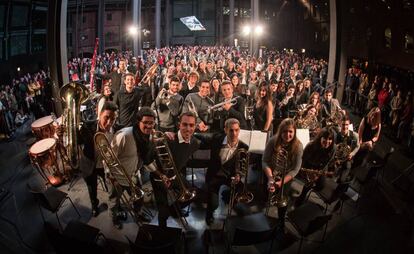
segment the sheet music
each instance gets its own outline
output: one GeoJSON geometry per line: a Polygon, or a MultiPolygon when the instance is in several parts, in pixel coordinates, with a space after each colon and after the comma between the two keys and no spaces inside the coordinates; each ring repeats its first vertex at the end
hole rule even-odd
{"type": "Polygon", "coordinates": [[[298,139],[299,139],[303,146],[303,147],[307,147],[306,146],[310,141],[310,136],[309,129],[297,129],[296,131],[296,135],[298,139]]]}
{"type": "Polygon", "coordinates": [[[263,154],[267,141],[268,137],[268,133],[256,130],[252,131],[246,130],[240,130],[239,137],[239,139],[249,146],[249,151],[250,153],[263,154]]]}

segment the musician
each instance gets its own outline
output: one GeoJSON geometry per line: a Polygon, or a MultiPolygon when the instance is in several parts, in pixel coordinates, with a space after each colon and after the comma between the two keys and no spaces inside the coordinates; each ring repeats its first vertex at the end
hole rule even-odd
{"type": "Polygon", "coordinates": [[[267,131],[271,130],[271,126],[273,118],[273,106],[271,98],[271,93],[268,87],[264,81],[259,87],[256,93],[256,102],[254,106],[253,116],[254,120],[254,129],[263,131],[267,132],[267,131]]]}
{"type": "MultiPolygon", "coordinates": [[[[224,129],[225,125],[225,121],[230,118],[234,118],[238,120],[240,124],[240,128],[247,129],[247,123],[244,116],[245,106],[245,100],[239,96],[233,106],[232,103],[225,103],[222,107],[221,111],[219,110],[215,112],[215,118],[213,121],[213,126],[212,131],[219,131],[224,129]]],[[[221,92],[223,96],[223,102],[236,98],[234,94],[234,88],[231,82],[227,81],[224,81],[221,86],[221,92]]]]}
{"type": "MultiPolygon", "coordinates": [[[[268,142],[265,149],[262,160],[262,165],[264,173],[267,178],[267,190],[272,193],[281,188],[282,184],[282,177],[283,177],[283,182],[287,188],[289,187],[293,179],[298,173],[300,169],[302,161],[303,147],[296,135],[296,129],[294,120],[288,117],[281,122],[276,133],[268,142]],[[287,159],[285,171],[286,172],[285,177],[281,176],[282,165],[276,165],[275,157],[282,152],[283,148],[287,153],[287,159]],[[276,175],[281,178],[277,180],[276,175]]],[[[286,212],[286,208],[278,208],[278,215],[282,222],[286,212]]]]}
{"type": "Polygon", "coordinates": [[[338,168],[338,172],[335,173],[338,175],[338,182],[344,182],[352,180],[351,170],[352,162],[353,158],[359,150],[360,146],[358,139],[358,133],[353,131],[349,130],[350,120],[348,116],[344,116],[341,121],[341,126],[340,131],[337,136],[337,150],[342,149],[341,146],[349,146],[350,152],[346,158],[339,158],[341,159],[345,159],[345,161],[336,161],[336,163],[339,163],[338,168]]]}
{"type": "MultiPolygon", "coordinates": [[[[82,123],[79,133],[79,144],[83,144],[82,155],[80,161],[80,169],[87,186],[92,208],[92,213],[94,217],[98,216],[100,212],[98,207],[99,203],[97,196],[97,177],[100,176],[104,179],[104,168],[102,163],[102,159],[94,144],[94,136],[96,132],[104,132],[109,141],[113,137],[112,127],[115,122],[117,107],[113,102],[105,102],[103,105],[99,115],[99,120],[82,123]]],[[[59,126],[57,130],[58,136],[63,136],[64,126],[59,126]]]]}
{"type": "Polygon", "coordinates": [[[359,126],[358,133],[360,148],[355,156],[354,160],[353,167],[357,167],[363,163],[370,151],[374,149],[375,145],[379,138],[381,131],[381,110],[377,107],[373,107],[369,112],[366,117],[363,117],[359,126]]]}
{"type": "Polygon", "coordinates": [[[218,206],[218,198],[219,190],[222,185],[230,186],[233,176],[234,178],[234,184],[238,184],[240,181],[240,173],[236,171],[236,160],[235,155],[238,149],[244,149],[248,150],[248,146],[239,140],[240,122],[234,118],[230,118],[225,121],[224,135],[223,133],[217,133],[211,137],[209,137],[198,135],[196,136],[202,141],[202,145],[211,148],[211,156],[206,175],[206,181],[208,193],[207,203],[206,220],[207,226],[214,222],[213,212],[218,206]]]}
{"type": "Polygon", "coordinates": [[[333,91],[330,89],[326,89],[324,95],[324,100],[322,101],[320,114],[322,119],[324,119],[325,124],[330,121],[331,117],[332,118],[336,112],[342,112],[339,102],[337,99],[333,98],[333,91]]]}
{"type": "MultiPolygon", "coordinates": [[[[136,118],[136,124],[122,129],[117,132],[112,140],[111,145],[114,152],[123,166],[128,172],[128,176],[132,179],[139,188],[142,184],[139,170],[144,166],[151,163],[154,156],[154,151],[150,141],[150,135],[154,129],[155,123],[155,115],[152,109],[143,106],[138,112],[136,118]]],[[[112,189],[112,195],[114,198],[110,200],[110,208],[112,212],[112,217],[114,225],[118,228],[122,228],[122,224],[118,214],[121,210],[120,199],[124,191],[130,192],[130,187],[124,176],[119,176],[121,181],[116,184],[120,185],[112,189]]],[[[151,219],[144,214],[140,212],[143,203],[134,204],[136,210],[139,214],[138,216],[141,221],[149,222],[151,219]]],[[[145,167],[146,170],[151,170],[145,167]]]]}
{"type": "Polygon", "coordinates": [[[157,109],[158,116],[159,122],[159,127],[158,125],[159,130],[164,132],[169,131],[174,132],[176,128],[177,118],[179,116],[184,99],[178,92],[180,81],[176,75],[170,78],[168,90],[163,88],[158,95],[155,100],[153,104],[153,108],[157,109]]]}
{"type": "MultiPolygon", "coordinates": [[[[186,165],[190,157],[199,147],[200,141],[193,136],[196,126],[196,115],[191,112],[187,112],[180,115],[179,120],[179,130],[174,135],[172,140],[168,140],[168,145],[177,170],[181,173],[181,177],[185,182],[186,174],[186,165]]],[[[171,214],[173,215],[178,212],[180,213],[181,204],[177,202],[174,204],[169,203],[169,201],[166,186],[163,182],[158,180],[159,178],[156,174],[152,173],[151,176],[151,180],[159,213],[158,214],[158,222],[160,227],[166,227],[168,218],[171,214]]],[[[168,188],[175,190],[179,196],[180,187],[177,180],[173,180],[167,184],[172,184],[168,188]]],[[[174,172],[162,172],[169,177],[174,176],[174,172]]],[[[188,187],[187,183],[185,187],[188,187]]]]}
{"type": "MultiPolygon", "coordinates": [[[[336,133],[334,128],[323,128],[315,139],[306,146],[303,152],[302,163],[302,168],[307,169],[319,171],[322,174],[332,175],[327,171],[334,161],[335,151],[336,133]]],[[[305,184],[301,193],[295,202],[295,207],[299,206],[304,202],[308,192],[313,188],[318,190],[322,189],[325,184],[326,179],[324,175],[320,176],[321,175],[315,174],[311,175],[304,173],[305,177],[304,176],[305,184]]]]}
{"type": "Polygon", "coordinates": [[[187,95],[191,93],[195,93],[199,92],[198,82],[199,80],[199,74],[195,71],[193,71],[189,73],[188,77],[188,81],[179,92],[180,95],[185,99],[186,99],[187,95]]]}
{"type": "Polygon", "coordinates": [[[281,113],[282,114],[282,118],[287,118],[291,116],[292,112],[292,111],[296,110],[296,105],[294,96],[295,90],[295,86],[294,84],[290,84],[284,97],[280,102],[279,104],[281,113]]]}
{"type": "Polygon", "coordinates": [[[202,132],[209,130],[210,121],[208,113],[208,107],[213,105],[213,101],[208,97],[210,94],[210,84],[208,80],[203,80],[200,84],[199,91],[195,93],[191,93],[187,95],[184,102],[182,110],[183,113],[191,111],[197,115],[197,124],[196,129],[202,132]]]}
{"type": "Polygon", "coordinates": [[[129,127],[133,125],[134,120],[134,116],[137,114],[139,105],[142,98],[143,93],[141,89],[135,86],[135,79],[134,74],[128,73],[124,75],[124,85],[119,92],[115,95],[114,102],[119,108],[119,114],[118,121],[115,128],[118,130],[125,127],[129,127]]]}
{"type": "Polygon", "coordinates": [[[103,88],[101,94],[101,95],[98,102],[97,111],[97,115],[99,119],[100,112],[102,111],[102,109],[103,105],[108,101],[113,101],[113,93],[111,89],[111,86],[107,83],[106,83],[103,88]]]}

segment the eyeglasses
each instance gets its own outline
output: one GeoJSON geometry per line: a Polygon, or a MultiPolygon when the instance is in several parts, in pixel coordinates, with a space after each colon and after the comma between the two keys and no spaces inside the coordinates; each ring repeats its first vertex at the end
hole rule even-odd
{"type": "Polygon", "coordinates": [[[141,121],[142,124],[149,126],[154,126],[155,124],[155,122],[153,121],[141,121]]]}

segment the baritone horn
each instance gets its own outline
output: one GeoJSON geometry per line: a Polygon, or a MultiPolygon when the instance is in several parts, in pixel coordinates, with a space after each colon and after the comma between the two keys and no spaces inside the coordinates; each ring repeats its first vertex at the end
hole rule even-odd
{"type": "Polygon", "coordinates": [[[65,104],[64,110],[62,118],[62,122],[65,127],[64,138],[64,143],[66,146],[67,154],[70,166],[74,169],[77,169],[79,166],[79,154],[77,138],[77,134],[80,124],[80,108],[81,104],[85,102],[89,97],[89,90],[83,84],[72,82],[61,87],[59,93],[62,100],[65,104]]]}

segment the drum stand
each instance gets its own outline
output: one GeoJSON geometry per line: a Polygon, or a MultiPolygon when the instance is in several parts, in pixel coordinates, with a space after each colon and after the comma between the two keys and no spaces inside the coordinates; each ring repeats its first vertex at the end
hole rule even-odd
{"type": "MultiPolygon", "coordinates": [[[[79,169],[75,169],[70,165],[66,152],[64,145],[58,140],[57,141],[57,148],[59,155],[60,160],[63,168],[63,171],[65,175],[65,179],[67,180],[71,179],[70,180],[68,188],[68,191],[72,190],[71,189],[76,183],[79,177],[79,169]],[[66,170],[66,166],[70,167],[70,170],[66,170]]],[[[79,159],[79,155],[78,153],[78,157],[79,159]]]]}

